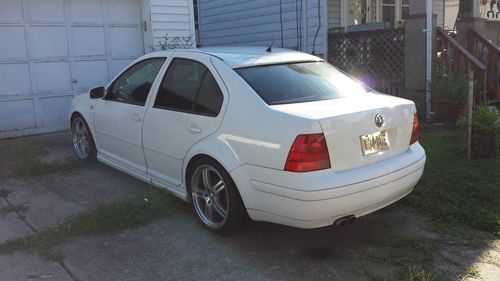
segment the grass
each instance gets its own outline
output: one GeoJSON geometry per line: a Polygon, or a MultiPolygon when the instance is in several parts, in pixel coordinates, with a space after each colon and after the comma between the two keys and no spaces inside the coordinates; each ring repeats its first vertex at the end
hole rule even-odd
{"type": "Polygon", "coordinates": [[[420,140],[426,151],[427,159],[425,171],[414,192],[403,201],[403,203],[416,208],[425,214],[429,215],[444,228],[455,229],[465,227],[500,234],[500,159],[491,159],[469,160],[461,152],[459,136],[449,136],[423,135],[420,140]]]}
{"type": "Polygon", "coordinates": [[[88,212],[77,215],[68,219],[56,228],[38,232],[30,236],[8,241],[0,245],[0,254],[8,254],[18,250],[27,250],[49,258],[58,256],[54,254],[53,247],[72,239],[87,235],[94,235],[114,232],[143,225],[164,217],[171,213],[172,205],[179,201],[170,196],[165,192],[152,187],[148,187],[145,195],[129,199],[98,207],[88,212]]]}
{"type": "Polygon", "coordinates": [[[423,270],[418,268],[414,266],[411,267],[408,267],[407,269],[402,276],[401,280],[408,281],[432,281],[438,279],[432,271],[423,270]]]}
{"type": "Polygon", "coordinates": [[[84,162],[74,158],[69,159],[68,161],[62,162],[58,161],[54,162],[45,162],[39,157],[42,153],[41,148],[36,145],[28,143],[19,143],[9,148],[9,153],[8,174],[5,176],[31,176],[61,172],[69,171],[84,167],[84,162]]]}

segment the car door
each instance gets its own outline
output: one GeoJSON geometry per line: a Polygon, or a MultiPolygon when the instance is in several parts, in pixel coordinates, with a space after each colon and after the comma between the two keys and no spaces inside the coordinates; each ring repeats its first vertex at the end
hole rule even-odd
{"type": "Polygon", "coordinates": [[[94,115],[95,129],[99,153],[108,159],[113,160],[124,166],[133,172],[146,173],[146,164],[143,153],[142,146],[142,127],[144,116],[146,109],[145,105],[152,85],[159,71],[166,59],[164,58],[151,58],[139,62],[131,66],[125,71],[108,87],[106,95],[103,99],[97,101],[94,110],[94,115]]]}
{"type": "Polygon", "coordinates": [[[182,170],[184,158],[189,150],[195,143],[212,134],[217,130],[221,122],[223,109],[227,101],[227,93],[223,83],[207,55],[193,53],[187,58],[178,56],[172,59],[158,88],[154,101],[146,113],[143,131],[143,141],[144,153],[148,167],[148,174],[152,176],[154,182],[173,187],[178,186],[182,183],[182,170]]]}

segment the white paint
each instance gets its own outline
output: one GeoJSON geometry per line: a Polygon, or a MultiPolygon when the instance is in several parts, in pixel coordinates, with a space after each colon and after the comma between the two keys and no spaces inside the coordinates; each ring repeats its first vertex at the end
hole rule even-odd
{"type": "MultiPolygon", "coordinates": [[[[84,116],[94,136],[99,160],[149,183],[168,190],[185,200],[189,199],[186,187],[186,168],[191,159],[200,154],[208,155],[220,163],[230,174],[252,219],[305,228],[311,228],[331,225],[337,218],[348,215],[362,216],[399,200],[410,192],[421,177],[426,159],[425,152],[418,142],[409,145],[415,109],[414,102],[394,97],[364,92],[338,99],[271,106],[266,105],[234,70],[231,65],[239,65],[252,57],[268,64],[301,61],[312,56],[276,48],[272,53],[265,52],[263,48],[217,48],[172,52],[161,52],[145,55],[137,61],[153,57],[163,57],[168,58],[154,81],[144,106],[139,106],[103,100],[91,100],[87,94],[74,97],[69,112],[79,112],[84,116]],[[216,118],[152,108],[161,81],[171,60],[176,57],[187,58],[199,61],[211,71],[224,95],[223,107],[216,118]],[[290,147],[298,134],[324,133],[327,140],[332,168],[304,173],[283,172],[290,147]],[[362,158],[358,136],[380,130],[374,123],[375,113],[383,113],[385,121],[384,129],[389,131],[390,150],[362,158]],[[141,120],[130,121],[135,113],[145,117],[141,120]],[[197,131],[188,131],[193,126],[198,127],[197,131]]],[[[347,87],[357,83],[350,80],[341,85],[347,87]]]]}
{"type": "Polygon", "coordinates": [[[126,65],[139,56],[152,50],[153,42],[152,34],[155,33],[157,42],[167,31],[172,36],[194,36],[192,1],[185,0],[11,0],[0,0],[0,70],[0,107],[2,111],[0,121],[0,138],[20,136],[34,133],[55,131],[67,128],[66,120],[62,118],[68,111],[68,97],[85,92],[94,87],[106,84],[112,78],[126,65]],[[147,28],[143,32],[144,20],[147,28]]]}

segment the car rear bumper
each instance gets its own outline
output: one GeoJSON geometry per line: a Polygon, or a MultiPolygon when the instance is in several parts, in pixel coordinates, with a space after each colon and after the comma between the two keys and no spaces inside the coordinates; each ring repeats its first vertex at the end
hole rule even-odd
{"type": "Polygon", "coordinates": [[[307,173],[294,173],[260,167],[252,165],[243,165],[232,171],[231,174],[239,190],[250,217],[257,221],[265,221],[302,228],[313,228],[331,225],[339,218],[350,215],[359,217],[384,207],[402,198],[412,191],[422,175],[426,159],[425,152],[419,143],[412,144],[408,151],[395,157],[363,167],[336,173],[330,170],[326,170],[307,173]]]}

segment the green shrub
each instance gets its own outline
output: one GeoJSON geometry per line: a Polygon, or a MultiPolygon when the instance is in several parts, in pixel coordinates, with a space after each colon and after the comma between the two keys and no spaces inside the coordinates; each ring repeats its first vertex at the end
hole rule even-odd
{"type": "Polygon", "coordinates": [[[465,77],[461,76],[440,76],[434,77],[430,85],[433,99],[440,100],[448,100],[463,101],[467,99],[468,87],[468,81],[465,77]]]}

